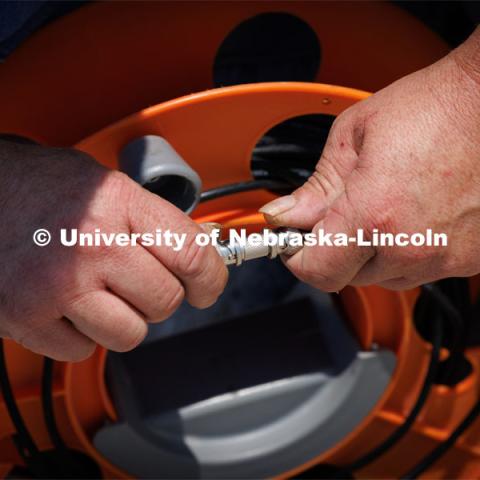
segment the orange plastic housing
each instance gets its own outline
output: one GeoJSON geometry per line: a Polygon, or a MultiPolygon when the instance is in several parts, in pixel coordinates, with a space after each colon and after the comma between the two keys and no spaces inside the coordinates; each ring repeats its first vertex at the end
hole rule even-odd
{"type": "MultiPolygon", "coordinates": [[[[315,3],[291,2],[175,3],[124,2],[91,4],[48,26],[28,40],[0,68],[0,130],[26,135],[49,144],[73,145],[89,153],[106,166],[116,168],[119,151],[130,139],[152,133],[164,136],[200,175],[206,188],[249,179],[251,152],[260,137],[272,126],[290,117],[312,113],[338,114],[369,94],[362,91],[325,84],[341,84],[374,91],[390,82],[441,57],[448,50],[442,41],[418,22],[393,5],[381,3],[315,3]],[[323,61],[317,77],[322,84],[286,83],[257,84],[208,91],[179,98],[175,97],[211,87],[212,62],[219,44],[232,28],[246,18],[265,11],[282,11],[292,13],[307,21],[322,39],[323,61]]],[[[362,423],[334,448],[310,462],[347,463],[377,444],[405,419],[419,392],[428,361],[430,347],[418,336],[412,324],[412,312],[418,290],[401,293],[371,287],[344,289],[339,296],[362,347],[369,348],[375,343],[396,353],[397,365],[390,384],[374,410],[362,423]]],[[[108,419],[115,419],[115,411],[107,393],[104,378],[106,351],[99,348],[93,357],[81,363],[56,364],[54,388],[55,408],[61,431],[70,446],[87,453],[99,463],[106,478],[127,478],[127,474],[108,462],[92,446],[92,435],[108,419]]],[[[367,478],[385,478],[400,475],[448,435],[478,398],[480,350],[472,349],[466,353],[473,366],[473,373],[454,388],[435,386],[424,409],[411,431],[396,447],[359,474],[367,478]]],[[[42,417],[40,389],[42,358],[9,341],[6,345],[8,369],[18,403],[37,444],[42,450],[51,447],[42,417]]],[[[198,221],[218,221],[229,227],[248,225],[253,229],[264,222],[256,209],[274,196],[266,192],[249,192],[218,199],[200,206],[193,214],[198,221]]],[[[480,425],[478,421],[426,475],[430,478],[471,478],[480,476],[480,425]]],[[[11,439],[13,428],[3,403],[0,403],[0,474],[6,476],[14,464],[22,464],[11,439]]],[[[281,476],[287,478],[308,467],[301,465],[281,476]]]]}

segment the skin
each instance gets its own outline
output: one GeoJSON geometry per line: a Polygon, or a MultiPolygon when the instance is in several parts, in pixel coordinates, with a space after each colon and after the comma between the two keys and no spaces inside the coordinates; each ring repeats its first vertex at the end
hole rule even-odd
{"type": "Polygon", "coordinates": [[[306,247],[292,257],[284,259],[286,266],[300,279],[326,291],[337,291],[348,285],[366,285],[375,284],[392,289],[408,289],[430,281],[453,276],[471,276],[480,272],[480,250],[477,245],[480,232],[480,32],[478,28],[464,44],[437,63],[403,78],[342,113],[335,121],[320,160],[312,177],[291,195],[274,200],[261,209],[269,223],[315,231],[320,228],[332,233],[343,232],[353,236],[360,227],[369,235],[375,227],[381,232],[404,233],[424,232],[427,228],[448,234],[448,247],[342,247],[320,246],[306,247]]]}
{"type": "MultiPolygon", "coordinates": [[[[77,361],[87,358],[98,344],[115,351],[131,350],[145,338],[148,322],[162,321],[173,313],[184,298],[192,305],[203,309],[216,301],[227,281],[227,270],[213,247],[198,248],[193,239],[201,228],[169,203],[141,188],[121,173],[107,170],[86,155],[75,150],[47,148],[6,137],[0,140],[0,207],[1,217],[0,242],[0,337],[13,339],[32,351],[60,360],[77,361]],[[80,232],[129,233],[153,232],[159,228],[187,234],[186,248],[178,252],[168,247],[63,247],[54,236],[51,244],[44,248],[34,245],[31,234],[41,227],[57,233],[62,228],[77,228],[80,232]]],[[[328,232],[354,233],[357,229],[412,233],[427,228],[449,234],[448,248],[422,248],[306,247],[284,262],[301,279],[325,291],[336,291],[348,284],[359,285],[376,284],[400,290],[448,276],[469,276],[480,272],[480,255],[477,243],[480,232],[480,37],[478,29],[466,43],[436,64],[400,80],[344,112],[336,120],[314,174],[302,188],[261,208],[269,223],[309,229],[323,228],[328,232]]]]}
{"type": "Polygon", "coordinates": [[[79,361],[91,355],[98,344],[115,351],[127,351],[138,345],[146,335],[148,322],[162,321],[172,314],[184,298],[194,307],[205,308],[214,303],[223,290],[227,280],[227,270],[213,247],[199,248],[194,241],[195,235],[203,230],[185,214],[167,202],[142,188],[123,174],[105,169],[87,155],[75,150],[47,148],[12,138],[4,138],[0,143],[0,177],[2,181],[0,192],[1,227],[0,232],[0,337],[13,339],[32,351],[60,360],[79,361]],[[187,234],[186,246],[179,253],[168,247],[63,247],[57,239],[60,228],[77,228],[82,232],[92,232],[97,228],[106,233],[154,232],[158,228],[187,234]],[[44,248],[34,245],[32,235],[37,228],[45,228],[52,233],[53,242],[44,248]]]}

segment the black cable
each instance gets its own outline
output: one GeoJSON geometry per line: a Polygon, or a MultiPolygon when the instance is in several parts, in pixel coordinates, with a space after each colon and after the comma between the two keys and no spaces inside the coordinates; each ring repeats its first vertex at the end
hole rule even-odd
{"type": "Polygon", "coordinates": [[[55,416],[53,397],[53,376],[54,360],[45,356],[42,375],[42,384],[41,393],[43,414],[49,436],[54,448],[47,452],[48,458],[47,455],[44,461],[48,463],[50,475],[59,478],[91,478],[90,472],[84,469],[84,462],[68,448],[61,435],[58,428],[55,416]]]}
{"type": "Polygon", "coordinates": [[[207,190],[201,193],[200,202],[203,202],[215,199],[228,195],[249,191],[261,189],[285,189],[292,188],[291,184],[285,181],[277,180],[270,178],[266,178],[262,179],[256,179],[248,181],[225,185],[207,190]]]}
{"type": "MultiPolygon", "coordinates": [[[[346,470],[359,470],[372,462],[392,448],[410,429],[424,405],[436,377],[439,364],[439,356],[444,334],[442,316],[450,323],[451,342],[450,355],[452,357],[462,350],[462,339],[464,327],[462,317],[447,297],[434,285],[428,284],[423,286],[423,290],[429,294],[439,305],[444,315],[438,314],[433,324],[432,350],[429,365],[421,391],[414,406],[401,426],[394,431],[387,439],[368,453],[341,469],[346,470]]],[[[206,201],[226,195],[263,188],[270,189],[291,187],[291,182],[264,178],[215,188],[202,193],[200,201],[206,201]]],[[[415,478],[424,471],[454,444],[456,440],[474,420],[480,413],[480,400],[451,436],[408,473],[403,477],[408,478],[415,478]]]]}
{"type": "MultiPolygon", "coordinates": [[[[408,431],[418,415],[426,400],[429,392],[432,386],[435,382],[439,364],[439,352],[441,347],[444,334],[443,321],[448,321],[450,328],[451,345],[450,348],[450,357],[453,357],[461,353],[463,344],[462,340],[464,327],[462,317],[450,300],[438,287],[432,284],[427,284],[422,287],[424,293],[430,296],[436,303],[436,307],[439,311],[436,315],[443,314],[442,317],[438,317],[434,324],[435,329],[433,333],[432,343],[433,347],[429,367],[422,389],[415,405],[404,423],[388,437],[385,441],[362,457],[343,468],[351,470],[359,470],[375,460],[387,451],[401,439],[408,431]],[[440,325],[442,331],[439,339],[437,329],[440,325]]],[[[448,447],[441,452],[436,452],[439,457],[448,447]]],[[[452,375],[451,368],[446,376],[452,375]]],[[[420,463],[418,467],[423,467],[423,462],[420,463]]],[[[429,455],[427,461],[431,459],[429,455]]],[[[438,457],[434,456],[434,461],[438,457]]],[[[454,367],[453,361],[451,367],[454,367]]]]}
{"type": "MultiPolygon", "coordinates": [[[[463,319],[448,297],[433,284],[427,284],[422,287],[424,292],[437,302],[443,314],[442,316],[439,311],[433,324],[432,350],[429,364],[422,388],[414,406],[405,420],[392,434],[379,445],[363,456],[346,466],[342,467],[343,470],[349,471],[359,470],[374,461],[394,446],[410,429],[424,405],[427,399],[432,386],[435,382],[439,364],[439,355],[444,335],[443,318],[450,324],[450,335],[451,340],[450,351],[450,357],[454,358],[459,352],[463,351],[462,342],[464,328],[463,319]]],[[[266,178],[222,186],[201,193],[201,202],[218,198],[227,195],[259,189],[292,188],[292,182],[290,178],[285,181],[272,179],[266,176],[266,178]]],[[[450,369],[446,371],[445,378],[452,374],[454,363],[453,361],[450,369]]]]}
{"type": "Polygon", "coordinates": [[[42,376],[42,390],[41,388],[42,405],[45,423],[51,440],[55,448],[62,451],[66,451],[67,447],[62,438],[59,432],[56,421],[53,404],[53,370],[54,362],[51,358],[45,357],[42,376]]]}
{"type": "Polygon", "coordinates": [[[467,415],[446,440],[442,442],[431,452],[425,457],[413,468],[401,477],[403,479],[415,479],[429,468],[450,448],[454,445],[457,440],[474,421],[480,415],[480,401],[477,402],[467,415]]]}
{"type": "Polygon", "coordinates": [[[388,437],[385,440],[372,450],[343,468],[349,470],[359,470],[372,462],[382,455],[395,445],[410,429],[424,405],[435,379],[439,363],[439,358],[444,332],[442,317],[438,314],[433,322],[433,326],[432,350],[428,367],[422,387],[415,404],[404,422],[388,437]]]}
{"type": "Polygon", "coordinates": [[[0,385],[5,404],[11,420],[16,430],[14,437],[15,444],[20,455],[27,466],[29,465],[31,458],[38,454],[39,451],[30,433],[25,424],[22,416],[19,410],[10,382],[6,366],[6,362],[4,350],[4,344],[3,339],[0,338],[0,385]]]}
{"type": "Polygon", "coordinates": [[[31,478],[100,478],[101,473],[94,461],[82,454],[68,449],[59,432],[56,424],[53,405],[53,360],[45,357],[42,379],[42,405],[46,424],[49,435],[54,446],[54,450],[40,451],[34,441],[21,415],[12,389],[7,370],[3,339],[0,338],[0,387],[7,410],[16,431],[13,437],[15,445],[27,468],[23,474],[31,478]]]}
{"type": "MultiPolygon", "coordinates": [[[[458,311],[447,296],[434,284],[426,284],[422,286],[422,293],[428,295],[431,299],[435,300],[437,308],[441,310],[442,316],[437,318],[433,325],[434,329],[432,341],[433,348],[429,366],[422,389],[412,410],[403,424],[396,430],[383,442],[371,451],[344,468],[352,470],[359,470],[375,460],[387,451],[401,439],[408,431],[418,415],[426,400],[429,392],[436,379],[439,363],[439,351],[442,345],[444,334],[444,326],[443,321],[447,321],[450,327],[449,332],[449,337],[451,338],[450,357],[456,356],[463,350],[462,345],[462,340],[464,327],[462,318],[458,311]],[[441,326],[440,341],[437,337],[438,333],[437,328],[441,326]]],[[[454,363],[452,362],[444,377],[450,376],[453,372],[454,363]]],[[[436,315],[440,315],[439,311],[436,315]]]]}
{"type": "Polygon", "coordinates": [[[464,323],[462,317],[450,300],[435,284],[431,284],[422,285],[422,290],[432,297],[431,298],[435,300],[442,309],[448,322],[450,323],[451,331],[449,331],[449,340],[451,336],[451,344],[449,348],[450,352],[455,351],[462,350],[462,339],[464,328],[464,323]]]}
{"type": "Polygon", "coordinates": [[[443,369],[439,378],[439,382],[443,384],[449,384],[449,381],[454,377],[458,364],[459,358],[463,358],[463,353],[465,345],[464,341],[465,323],[460,313],[446,294],[445,294],[434,284],[429,283],[422,286],[423,292],[429,296],[443,310],[445,320],[449,323],[448,335],[449,345],[448,344],[449,354],[449,358],[444,362],[443,369]]]}
{"type": "MultiPolygon", "coordinates": [[[[350,470],[359,470],[386,452],[406,434],[414,422],[425,402],[435,378],[439,362],[439,354],[444,334],[442,321],[439,316],[434,323],[434,329],[432,343],[432,352],[426,376],[421,391],[413,408],[403,424],[384,441],[370,452],[343,468],[350,470]]],[[[9,414],[17,430],[19,451],[26,462],[29,456],[39,452],[24,423],[15,401],[6,370],[2,342],[0,342],[0,382],[9,414]]],[[[299,177],[293,171],[291,176],[281,180],[268,177],[221,186],[202,192],[200,202],[207,201],[233,194],[260,189],[295,189],[294,180],[299,177]]],[[[67,448],[59,432],[56,424],[53,406],[53,361],[45,357],[42,381],[42,401],[46,426],[52,442],[57,450],[67,451],[67,448]]],[[[407,474],[406,478],[414,478],[421,473],[449,448],[477,416],[480,412],[480,401],[449,438],[407,474]]],[[[452,350],[461,342],[461,333],[463,329],[462,319],[458,312],[445,295],[433,285],[425,285],[424,288],[440,305],[452,327],[454,338],[452,350]]]]}

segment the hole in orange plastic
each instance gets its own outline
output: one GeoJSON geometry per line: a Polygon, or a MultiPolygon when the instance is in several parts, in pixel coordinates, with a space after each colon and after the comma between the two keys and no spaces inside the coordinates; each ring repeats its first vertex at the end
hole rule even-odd
{"type": "Polygon", "coordinates": [[[215,60],[213,70],[213,80],[215,87],[226,86],[249,83],[277,81],[314,81],[320,64],[321,54],[320,43],[314,30],[305,21],[294,15],[286,13],[274,12],[260,14],[242,22],[229,33],[219,48],[215,60]]]}

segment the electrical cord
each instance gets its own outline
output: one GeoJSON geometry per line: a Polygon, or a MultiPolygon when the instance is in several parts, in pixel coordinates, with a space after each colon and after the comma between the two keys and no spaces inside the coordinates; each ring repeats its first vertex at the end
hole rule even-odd
{"type": "MultiPolygon", "coordinates": [[[[357,470],[372,462],[398,442],[410,428],[426,400],[429,391],[434,383],[439,364],[439,350],[442,344],[443,333],[438,340],[438,332],[434,332],[432,356],[426,378],[420,394],[414,407],[405,421],[396,431],[381,444],[370,452],[346,467],[352,470],[357,470]],[[436,356],[435,367],[431,369],[433,356],[436,356]]],[[[451,340],[450,351],[450,358],[454,357],[463,351],[463,344],[462,340],[464,329],[464,323],[461,315],[446,295],[435,284],[426,284],[422,286],[422,291],[434,301],[439,314],[443,314],[443,319],[449,323],[449,332],[451,340]]],[[[447,440],[443,442],[402,478],[415,478],[430,466],[454,444],[456,440],[475,419],[480,412],[480,400],[464,420],[450,436],[447,440]]],[[[454,362],[451,362],[450,369],[443,377],[447,377],[453,373],[454,362]]],[[[434,325],[444,324],[440,319],[433,323],[434,325]]]]}
{"type": "MultiPolygon", "coordinates": [[[[432,342],[433,348],[429,368],[426,375],[424,384],[415,405],[404,423],[395,431],[381,444],[370,452],[346,467],[352,470],[357,470],[362,468],[375,460],[388,450],[402,438],[408,431],[418,415],[426,400],[429,392],[436,379],[439,363],[439,350],[442,345],[445,329],[443,323],[445,320],[449,325],[449,339],[451,339],[450,350],[450,357],[454,357],[463,351],[462,339],[464,328],[464,323],[462,317],[450,300],[436,285],[430,283],[422,286],[422,293],[428,296],[436,302],[437,315],[441,315],[433,324],[434,329],[432,342]],[[441,324],[442,326],[442,332],[439,340],[437,335],[436,328],[441,324]]],[[[449,366],[449,370],[445,372],[444,378],[453,374],[454,361],[449,366]]]]}
{"type": "Polygon", "coordinates": [[[467,415],[446,440],[442,442],[431,452],[426,456],[413,468],[401,477],[403,479],[415,479],[433,465],[447,450],[453,446],[458,439],[472,424],[480,414],[480,401],[477,402],[467,415]]]}
{"type": "MultiPolygon", "coordinates": [[[[52,359],[45,357],[42,378],[42,406],[45,421],[50,438],[55,448],[64,455],[71,457],[69,451],[60,434],[56,422],[53,405],[53,367],[54,363],[52,359]]],[[[236,183],[215,188],[202,192],[200,201],[203,202],[215,199],[220,197],[237,193],[261,189],[279,189],[292,188],[291,183],[285,181],[268,178],[262,178],[249,181],[236,183]]],[[[22,421],[22,425],[19,423],[16,427],[18,432],[23,432],[22,436],[26,434],[28,439],[30,437],[28,431],[22,421]]],[[[6,380],[7,388],[10,386],[8,379],[0,369],[0,379],[6,380]]],[[[13,395],[11,395],[14,405],[16,405],[13,395]]]]}
{"type": "Polygon", "coordinates": [[[0,337],[0,384],[1,390],[8,414],[17,432],[13,435],[13,439],[18,452],[21,457],[30,471],[40,477],[43,476],[43,470],[34,461],[38,456],[40,452],[24,422],[23,418],[18,407],[11,385],[6,365],[6,361],[4,349],[4,341],[0,337]]]}
{"type": "Polygon", "coordinates": [[[462,348],[462,337],[464,329],[463,320],[459,312],[446,295],[434,284],[430,283],[422,285],[422,290],[427,293],[430,297],[438,303],[450,324],[451,331],[449,331],[451,343],[450,350],[451,352],[462,348]]]}
{"type": "Polygon", "coordinates": [[[438,312],[433,322],[432,328],[433,332],[432,347],[429,364],[421,390],[413,407],[404,422],[391,434],[381,443],[363,456],[343,467],[344,468],[353,471],[361,469],[374,461],[394,446],[410,429],[424,405],[426,401],[436,377],[439,363],[440,351],[444,335],[444,330],[443,321],[439,312],[438,312]]]}
{"type": "MultiPolygon", "coordinates": [[[[371,451],[348,465],[341,467],[343,471],[354,471],[363,468],[377,459],[400,441],[410,429],[424,405],[438,374],[439,366],[439,354],[445,334],[444,321],[449,325],[450,359],[454,360],[457,355],[463,353],[462,339],[464,332],[464,323],[462,317],[450,300],[439,288],[432,284],[427,284],[422,287],[424,293],[437,303],[438,309],[433,326],[432,350],[429,364],[423,385],[415,404],[404,422],[386,439],[371,451]]],[[[202,193],[200,202],[211,200],[227,195],[264,188],[268,189],[295,188],[296,180],[300,177],[292,171],[291,176],[285,175],[283,180],[276,180],[268,177],[268,172],[264,172],[265,178],[217,187],[202,193]]],[[[440,448],[436,449],[431,455],[418,465],[418,469],[422,468],[435,460],[444,453],[455,440],[440,448]]],[[[454,373],[455,362],[451,361],[443,374],[445,382],[454,373]]],[[[480,401],[478,409],[480,413],[480,401]]],[[[464,428],[468,427],[468,423],[464,428]]]]}
{"type": "MultiPolygon", "coordinates": [[[[418,416],[428,397],[429,392],[436,381],[440,364],[439,356],[446,331],[446,325],[450,326],[448,332],[452,338],[450,348],[450,357],[462,350],[463,319],[448,297],[435,285],[430,284],[422,285],[422,294],[435,301],[434,305],[435,311],[430,313],[424,307],[421,314],[433,313],[435,320],[431,326],[432,330],[431,335],[432,350],[429,364],[422,388],[414,406],[405,420],[396,430],[381,443],[361,457],[347,465],[336,467],[332,465],[319,465],[303,473],[299,478],[315,478],[311,476],[326,473],[330,478],[335,472],[339,475],[352,477],[351,472],[361,469],[373,462],[393,447],[408,432],[418,416]]],[[[443,452],[437,452],[438,457],[443,452]]],[[[454,366],[453,361],[450,367],[454,366]]]]}
{"type": "Polygon", "coordinates": [[[55,448],[60,451],[68,451],[67,447],[61,436],[57,426],[53,404],[53,370],[54,362],[51,358],[45,357],[42,376],[42,387],[41,392],[43,413],[45,422],[49,436],[55,448]]]}
{"type": "Polygon", "coordinates": [[[465,322],[458,310],[446,294],[441,291],[439,287],[434,284],[430,283],[422,286],[422,291],[441,308],[449,327],[447,333],[449,343],[448,347],[449,351],[449,358],[444,362],[443,369],[440,373],[439,383],[445,384],[449,384],[450,380],[454,377],[458,362],[463,357],[464,345],[464,340],[465,322]]]}
{"type": "Polygon", "coordinates": [[[54,362],[51,358],[45,357],[42,376],[42,387],[41,392],[43,413],[45,422],[49,436],[54,448],[52,450],[44,452],[45,457],[44,462],[48,469],[49,477],[62,478],[68,479],[79,478],[83,479],[90,478],[99,478],[101,474],[95,462],[84,454],[71,449],[67,445],[64,441],[59,431],[55,417],[53,397],[53,374],[54,362]]]}
{"type": "Polygon", "coordinates": [[[22,416],[19,410],[9,379],[4,351],[4,343],[3,339],[0,339],[0,385],[6,407],[11,420],[16,430],[15,440],[19,453],[26,463],[30,457],[38,453],[38,449],[25,424],[22,416]]]}
{"type": "MultiPolygon", "coordinates": [[[[425,403],[438,371],[440,350],[444,336],[444,319],[450,324],[450,332],[452,336],[451,353],[459,350],[463,331],[463,319],[449,299],[434,285],[430,284],[423,287],[423,291],[436,301],[440,308],[433,325],[432,351],[429,364],[422,388],[415,404],[404,423],[385,440],[371,451],[341,469],[354,471],[362,468],[375,460],[391,448],[408,432],[425,403]]],[[[274,179],[268,171],[258,171],[256,179],[217,187],[202,192],[200,202],[212,200],[228,195],[261,189],[276,190],[295,189],[305,179],[305,175],[292,171],[281,172],[274,179]]],[[[0,345],[0,383],[8,411],[17,431],[16,445],[27,464],[29,457],[36,454],[38,450],[24,423],[19,411],[8,379],[2,342],[0,345]]],[[[53,409],[53,360],[45,358],[42,379],[42,402],[46,426],[54,447],[61,452],[68,450],[58,430],[53,409]]],[[[415,478],[442,455],[456,440],[480,413],[480,401],[449,438],[438,447],[407,474],[404,478],[415,478]]]]}
{"type": "Polygon", "coordinates": [[[50,438],[54,446],[53,450],[40,451],[34,441],[27,427],[19,410],[11,384],[6,366],[6,360],[4,350],[4,341],[0,337],[0,386],[6,408],[16,431],[13,438],[17,451],[25,463],[26,469],[20,469],[22,478],[100,478],[101,473],[95,462],[84,454],[70,450],[63,440],[58,430],[53,409],[53,370],[54,360],[45,357],[42,378],[42,405],[45,421],[50,438]]]}
{"type": "Polygon", "coordinates": [[[273,190],[278,189],[285,189],[292,188],[291,184],[287,182],[270,178],[264,178],[260,179],[256,179],[248,181],[225,185],[207,190],[201,193],[200,198],[200,202],[210,201],[221,197],[238,193],[262,189],[269,189],[273,190]]]}

